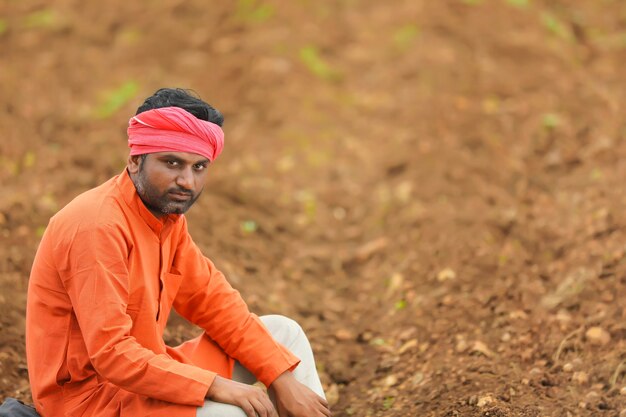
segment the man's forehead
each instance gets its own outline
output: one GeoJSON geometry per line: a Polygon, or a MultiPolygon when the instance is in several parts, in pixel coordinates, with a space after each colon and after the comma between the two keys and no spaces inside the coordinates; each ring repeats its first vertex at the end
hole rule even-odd
{"type": "Polygon", "coordinates": [[[194,163],[211,162],[204,156],[196,153],[180,152],[169,151],[165,152],[157,152],[149,154],[156,158],[173,158],[184,161],[190,163],[194,163]]]}

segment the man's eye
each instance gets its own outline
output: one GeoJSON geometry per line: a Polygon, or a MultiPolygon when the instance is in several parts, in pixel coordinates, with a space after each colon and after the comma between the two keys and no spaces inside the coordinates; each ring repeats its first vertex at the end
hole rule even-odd
{"type": "Polygon", "coordinates": [[[206,168],[206,164],[195,164],[194,167],[194,169],[200,171],[205,169],[206,168]]]}
{"type": "Polygon", "coordinates": [[[178,161],[173,160],[169,160],[168,159],[167,164],[171,166],[175,166],[178,165],[178,161]]]}

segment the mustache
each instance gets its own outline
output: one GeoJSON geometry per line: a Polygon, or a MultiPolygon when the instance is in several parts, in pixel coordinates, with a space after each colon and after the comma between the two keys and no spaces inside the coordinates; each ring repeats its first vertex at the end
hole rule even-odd
{"type": "Polygon", "coordinates": [[[193,192],[191,190],[180,187],[176,187],[168,190],[168,193],[185,194],[191,196],[193,196],[193,192]]]}

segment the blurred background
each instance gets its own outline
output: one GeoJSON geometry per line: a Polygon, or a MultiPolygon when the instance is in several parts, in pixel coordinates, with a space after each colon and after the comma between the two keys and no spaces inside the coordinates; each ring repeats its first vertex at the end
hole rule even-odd
{"type": "MultiPolygon", "coordinates": [[[[72,0],[1,0],[0,15],[0,397],[13,396],[30,402],[23,342],[26,288],[32,259],[49,218],[76,195],[123,171],[127,154],[126,125],[142,101],[160,87],[188,87],[225,114],[226,148],[214,166],[203,196],[187,216],[194,239],[240,291],[255,312],[287,314],[302,323],[314,346],[322,379],[336,416],[626,416],[625,191],[625,125],[626,3],[619,0],[401,0],[390,2],[366,0],[236,0],[225,2],[166,0],[88,2],[72,0]]],[[[199,332],[174,315],[167,332],[167,343],[177,344],[199,332]]]]}

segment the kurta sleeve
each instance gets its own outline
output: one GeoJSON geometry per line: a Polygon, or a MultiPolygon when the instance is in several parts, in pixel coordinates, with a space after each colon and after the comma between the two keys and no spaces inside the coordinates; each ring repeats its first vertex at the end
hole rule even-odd
{"type": "Polygon", "coordinates": [[[132,320],[126,311],[129,299],[129,275],[127,261],[131,250],[120,225],[97,225],[95,229],[78,232],[67,251],[57,256],[67,264],[59,269],[62,281],[70,298],[92,364],[97,373],[110,382],[125,390],[149,397],[174,403],[201,406],[207,391],[215,378],[215,374],[201,368],[179,362],[164,354],[157,354],[141,345],[131,336],[132,320]]]}
{"type": "Polygon", "coordinates": [[[174,266],[183,276],[183,281],[174,302],[174,307],[178,313],[193,323],[203,328],[212,339],[230,356],[236,359],[268,387],[281,373],[294,368],[301,361],[274,339],[257,316],[249,311],[239,292],[232,288],[223,275],[210,260],[204,257],[189,235],[185,223],[174,261],[174,266]]]}

